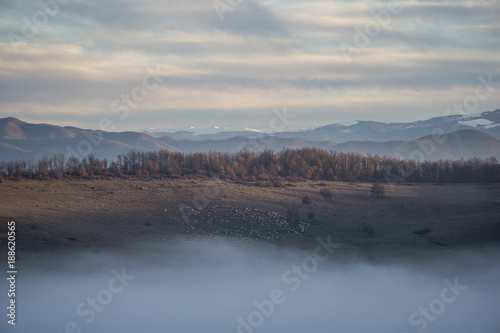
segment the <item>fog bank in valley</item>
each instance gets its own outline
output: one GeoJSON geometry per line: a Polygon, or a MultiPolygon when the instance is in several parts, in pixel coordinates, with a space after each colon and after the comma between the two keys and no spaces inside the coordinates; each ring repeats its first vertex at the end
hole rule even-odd
{"type": "MultiPolygon", "coordinates": [[[[205,332],[209,333],[298,332],[394,332],[485,333],[500,332],[500,249],[496,248],[430,254],[405,264],[376,264],[353,260],[341,261],[336,259],[337,246],[325,238],[316,249],[309,251],[290,250],[257,243],[243,245],[220,239],[212,242],[180,241],[175,245],[151,244],[131,249],[125,254],[84,253],[68,255],[33,255],[22,258],[19,264],[16,327],[8,326],[5,314],[0,326],[1,332],[90,332],[94,333],[123,332],[205,332]]],[[[1,290],[8,290],[5,279],[1,284],[1,290]]]]}

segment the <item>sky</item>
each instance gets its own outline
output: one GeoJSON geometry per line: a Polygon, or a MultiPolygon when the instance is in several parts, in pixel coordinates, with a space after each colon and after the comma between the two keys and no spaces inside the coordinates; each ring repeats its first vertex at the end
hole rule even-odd
{"type": "Polygon", "coordinates": [[[218,126],[224,128],[269,128],[277,112],[288,113],[287,130],[315,127],[332,123],[356,120],[403,122],[426,119],[452,113],[471,113],[500,109],[500,82],[500,58],[500,1],[352,1],[196,0],[97,1],[63,0],[0,0],[0,117],[14,116],[28,122],[45,122],[65,126],[101,129],[127,130],[218,126]]]}

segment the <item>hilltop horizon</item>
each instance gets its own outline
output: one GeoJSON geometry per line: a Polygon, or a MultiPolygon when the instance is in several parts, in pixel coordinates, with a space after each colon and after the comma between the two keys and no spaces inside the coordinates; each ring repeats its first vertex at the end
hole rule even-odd
{"type": "MultiPolygon", "coordinates": [[[[338,125],[348,127],[363,122],[371,122],[385,124],[404,124],[436,119],[446,117],[454,117],[475,118],[479,117],[484,113],[489,112],[500,113],[500,108],[496,109],[467,113],[468,112],[456,113],[444,112],[440,115],[429,118],[425,118],[421,117],[417,119],[409,121],[381,121],[368,117],[361,119],[345,119],[335,122],[326,122],[316,126],[312,126],[292,128],[287,128],[281,131],[274,131],[269,128],[255,128],[243,125],[236,127],[220,126],[215,122],[209,125],[203,126],[196,126],[188,124],[178,127],[146,127],[123,130],[107,130],[107,132],[113,132],[117,133],[126,132],[140,132],[159,133],[166,132],[170,133],[185,132],[200,134],[215,134],[223,132],[246,131],[260,133],[293,132],[306,131],[332,125],[338,125]]],[[[101,130],[98,123],[93,127],[79,127],[72,125],[68,125],[62,122],[31,121],[23,117],[16,115],[10,115],[5,117],[1,117],[0,120],[18,120],[25,123],[54,125],[67,128],[77,128],[89,130],[101,130]]],[[[291,112],[284,111],[284,114],[294,116],[291,112]]],[[[110,119],[104,116],[103,119],[110,119]]]]}
{"type": "Polygon", "coordinates": [[[164,150],[187,153],[216,151],[234,153],[246,148],[255,151],[310,148],[319,148],[329,150],[386,156],[394,156],[405,159],[433,160],[446,159],[452,160],[475,157],[500,159],[500,109],[465,115],[453,115],[409,123],[385,123],[370,121],[360,121],[331,124],[302,131],[262,132],[245,129],[238,131],[215,131],[211,133],[179,132],[115,132],[83,129],[71,126],[64,127],[48,124],[31,124],[14,117],[0,119],[0,161],[38,158],[62,153],[80,157],[93,152],[98,158],[114,159],[118,155],[132,150],[143,151],[153,151],[164,150]]]}

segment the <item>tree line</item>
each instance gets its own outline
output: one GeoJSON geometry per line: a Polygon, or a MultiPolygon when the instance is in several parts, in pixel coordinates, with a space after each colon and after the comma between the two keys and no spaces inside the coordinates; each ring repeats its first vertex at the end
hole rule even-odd
{"type": "Polygon", "coordinates": [[[485,159],[474,158],[463,160],[418,161],[353,153],[344,153],[315,148],[287,149],[276,152],[269,150],[254,152],[246,149],[236,153],[215,152],[203,153],[183,153],[164,150],[147,152],[133,151],[118,155],[115,160],[99,159],[91,154],[82,158],[60,154],[35,160],[20,160],[9,162],[0,162],[0,176],[11,179],[31,179],[85,177],[103,176],[112,177],[218,177],[231,180],[255,182],[262,185],[281,186],[284,181],[309,180],[355,181],[368,182],[500,182],[500,165],[495,157],[485,159]]]}

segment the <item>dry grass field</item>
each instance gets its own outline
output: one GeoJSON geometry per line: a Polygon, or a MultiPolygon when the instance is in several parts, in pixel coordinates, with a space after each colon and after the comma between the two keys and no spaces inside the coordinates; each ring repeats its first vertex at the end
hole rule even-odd
{"type": "MultiPolygon", "coordinates": [[[[311,248],[315,246],[317,236],[329,236],[342,245],[338,252],[376,261],[390,258],[418,256],[420,252],[497,245],[500,241],[500,184],[407,184],[385,185],[386,198],[377,198],[370,195],[371,183],[311,182],[290,183],[281,188],[261,187],[215,180],[154,180],[114,179],[110,180],[84,180],[8,181],[0,185],[0,213],[4,236],[7,220],[14,220],[17,224],[17,248],[19,253],[47,251],[64,252],[82,249],[104,251],[142,242],[174,242],[194,236],[205,237],[227,236],[238,242],[265,241],[288,247],[311,248]],[[297,204],[303,232],[296,232],[287,227],[285,215],[288,206],[297,204]],[[323,200],[318,191],[326,188],[333,192],[333,200],[323,200]],[[302,198],[307,195],[314,199],[310,206],[302,206],[302,198]],[[311,210],[315,216],[311,221],[308,216],[311,210]]],[[[0,242],[6,243],[5,235],[0,242]]]]}

